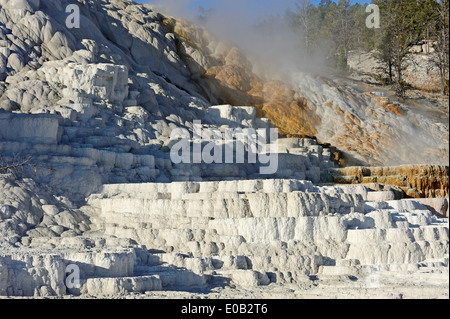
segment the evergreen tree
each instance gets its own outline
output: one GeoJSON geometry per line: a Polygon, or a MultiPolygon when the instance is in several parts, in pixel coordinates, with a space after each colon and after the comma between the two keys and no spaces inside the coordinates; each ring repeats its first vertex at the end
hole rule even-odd
{"type": "Polygon", "coordinates": [[[409,53],[409,49],[411,44],[417,41],[418,36],[417,23],[417,10],[418,8],[416,0],[373,0],[379,6],[381,15],[381,27],[378,33],[379,40],[377,46],[378,52],[377,56],[385,66],[385,70],[387,70],[390,82],[393,82],[399,95],[404,95],[404,90],[406,86],[403,77],[403,71],[406,67],[406,60],[409,53]]]}
{"type": "Polygon", "coordinates": [[[375,51],[375,56],[382,63],[381,78],[388,84],[393,84],[399,95],[403,95],[407,86],[403,78],[403,72],[408,64],[408,57],[412,45],[427,43],[432,43],[436,53],[430,56],[431,60],[440,71],[442,92],[448,84],[449,60],[449,15],[448,0],[371,0],[380,8],[381,20],[381,25],[379,29],[371,29],[366,26],[367,13],[365,11],[366,7],[356,3],[352,4],[351,0],[321,0],[318,5],[313,5],[310,0],[297,0],[295,12],[289,11],[286,17],[290,21],[293,28],[300,31],[302,46],[308,54],[313,54],[319,50],[334,61],[334,65],[339,72],[344,73],[348,71],[347,61],[349,50],[375,51]]]}
{"type": "Polygon", "coordinates": [[[415,19],[416,29],[417,35],[419,40],[424,40],[429,41],[436,38],[435,32],[439,19],[439,3],[434,0],[418,0],[416,14],[415,19]]]}
{"type": "Polygon", "coordinates": [[[331,21],[330,25],[332,32],[331,32],[336,43],[336,49],[339,55],[348,56],[348,51],[350,50],[351,42],[352,30],[354,22],[350,14],[351,0],[339,0],[336,9],[331,11],[331,21]]]}

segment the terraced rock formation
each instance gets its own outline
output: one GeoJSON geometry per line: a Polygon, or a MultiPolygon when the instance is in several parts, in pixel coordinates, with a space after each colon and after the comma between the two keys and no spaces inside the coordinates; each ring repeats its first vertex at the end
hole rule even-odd
{"type": "MultiPolygon", "coordinates": [[[[310,296],[343,297],[415,297],[448,298],[448,220],[445,216],[445,202],[405,199],[401,186],[381,185],[401,168],[375,170],[369,185],[340,185],[333,183],[333,172],[339,172],[335,153],[342,149],[362,162],[397,161],[398,154],[389,154],[387,147],[412,138],[416,123],[422,133],[416,140],[446,153],[441,141],[448,139],[448,129],[405,109],[402,116],[368,101],[369,97],[352,87],[323,78],[298,77],[301,89],[265,80],[249,71],[249,63],[238,50],[205,36],[205,31],[188,23],[163,16],[150,7],[125,0],[13,0],[0,0],[0,162],[14,165],[18,158],[25,158],[37,169],[0,169],[0,296],[72,298],[81,297],[148,298],[182,296],[192,298],[257,296],[306,297],[310,296]],[[184,145],[191,146],[196,142],[194,121],[201,121],[201,128],[210,133],[202,142],[226,148],[230,141],[213,138],[235,128],[268,131],[278,125],[281,134],[265,141],[276,161],[277,169],[268,175],[261,172],[268,161],[238,161],[237,146],[231,154],[232,162],[175,162],[170,156],[180,139],[171,135],[176,130],[189,133],[184,145]],[[80,8],[80,28],[68,28],[66,8],[71,3],[80,8]],[[225,94],[245,103],[228,104],[225,94]]],[[[423,175],[418,166],[411,166],[411,187],[418,187],[426,196],[448,196],[448,168],[425,166],[429,181],[414,182],[415,175],[423,175]]],[[[247,138],[240,142],[247,160],[254,144],[247,138]]],[[[346,175],[365,177],[365,168],[349,169],[346,175]]],[[[405,143],[405,152],[413,145],[405,143]]]]}
{"type": "Polygon", "coordinates": [[[340,183],[362,184],[377,183],[398,186],[404,191],[406,196],[414,198],[444,198],[449,196],[449,167],[436,165],[407,165],[395,167],[350,167],[333,169],[331,173],[335,182],[340,183]]]}

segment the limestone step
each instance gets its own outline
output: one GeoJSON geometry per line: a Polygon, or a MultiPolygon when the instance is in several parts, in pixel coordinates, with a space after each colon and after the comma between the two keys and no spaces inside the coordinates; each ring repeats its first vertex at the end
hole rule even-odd
{"type": "MultiPolygon", "coordinates": [[[[90,126],[86,127],[76,126],[62,126],[63,134],[65,134],[71,139],[78,137],[79,139],[80,137],[84,138],[92,136],[97,136],[112,137],[116,136],[117,132],[116,128],[100,127],[94,127],[90,126]]],[[[99,122],[100,125],[104,124],[104,122],[100,121],[99,122]]]]}
{"type": "Polygon", "coordinates": [[[374,220],[376,228],[401,228],[406,229],[432,225],[439,226],[448,226],[448,222],[443,219],[439,219],[435,216],[428,210],[412,210],[408,212],[399,212],[394,209],[379,209],[375,210],[372,210],[364,216],[370,219],[374,220]]]}
{"type": "Polygon", "coordinates": [[[301,208],[293,208],[287,212],[282,210],[272,211],[262,203],[263,207],[259,207],[245,199],[237,198],[223,198],[225,199],[197,200],[138,200],[130,201],[130,207],[139,207],[139,203],[145,205],[133,213],[129,213],[130,208],[124,208],[125,211],[111,212],[111,209],[120,210],[119,204],[125,200],[121,199],[111,199],[102,201],[102,207],[106,214],[114,220],[118,222],[126,216],[131,220],[140,220],[144,222],[151,222],[158,217],[169,217],[174,220],[181,218],[204,218],[208,219],[247,218],[274,218],[316,216],[324,216],[333,214],[326,211],[309,211],[301,208]],[[153,205],[154,208],[146,205],[153,205]]]}
{"type": "MultiPolygon", "coordinates": [[[[118,198],[112,198],[96,199],[97,205],[100,205],[102,212],[131,213],[146,216],[197,217],[228,218],[271,217],[286,217],[319,216],[331,214],[347,214],[357,212],[362,213],[362,200],[358,195],[342,194],[334,196],[316,193],[292,192],[287,194],[263,193],[229,194],[223,197],[214,195],[209,198],[204,194],[194,195],[189,195],[184,199],[175,199],[172,193],[172,199],[118,198]]],[[[150,198],[160,198],[159,193],[153,193],[150,198]]]]}
{"type": "MultiPolygon", "coordinates": [[[[424,211],[428,210],[419,200],[403,199],[401,200],[377,200],[373,201],[368,199],[365,204],[367,213],[372,210],[383,209],[392,209],[398,212],[410,212],[416,210],[420,210],[424,211]]],[[[370,192],[367,195],[369,196],[370,192]]]]}
{"type": "Polygon", "coordinates": [[[308,150],[310,150],[306,147],[290,147],[292,148],[287,148],[287,152],[290,154],[301,155],[307,156],[308,154],[308,150]]]}
{"type": "Polygon", "coordinates": [[[78,166],[84,166],[91,167],[95,165],[96,165],[96,163],[93,159],[86,157],[59,156],[40,155],[33,157],[33,161],[40,162],[38,163],[43,163],[43,165],[47,165],[51,167],[52,165],[65,166],[69,165],[73,166],[77,165],[78,166]]]}
{"type": "Polygon", "coordinates": [[[319,275],[332,276],[344,276],[342,275],[349,276],[359,276],[361,271],[361,267],[353,266],[320,266],[318,273],[319,275]]]}
{"type": "Polygon", "coordinates": [[[197,181],[201,181],[204,179],[201,177],[195,176],[191,176],[175,175],[171,175],[171,180],[177,182],[187,182],[192,181],[190,182],[197,181]]]}
{"type": "Polygon", "coordinates": [[[192,176],[196,177],[200,177],[201,176],[201,172],[195,172],[192,170],[175,169],[171,169],[170,172],[173,179],[174,180],[179,181],[183,179],[185,179],[188,181],[190,180],[188,178],[192,176]]]}
{"type": "MultiPolygon", "coordinates": [[[[152,248],[167,252],[173,251],[197,257],[238,255],[253,256],[266,256],[268,253],[268,249],[272,249],[271,243],[249,241],[241,235],[220,235],[214,230],[190,229],[162,229],[158,230],[150,229],[122,228],[122,226],[114,225],[106,227],[105,235],[116,236],[125,236],[131,238],[140,243],[152,248]]],[[[290,240],[290,247],[286,254],[295,255],[308,255],[320,252],[328,256],[344,258],[347,251],[348,244],[330,239],[324,240],[320,239],[315,242],[309,241],[307,242],[290,240]]],[[[277,250],[276,255],[285,254],[277,250]]],[[[280,246],[283,242],[279,241],[280,246]]]]}
{"type": "Polygon", "coordinates": [[[198,288],[205,288],[208,282],[209,276],[201,273],[197,273],[192,271],[188,269],[179,269],[174,266],[142,266],[136,269],[136,275],[143,276],[147,276],[149,273],[153,276],[157,276],[160,278],[162,289],[167,290],[175,289],[179,291],[180,290],[188,290],[198,288]]]}
{"type": "Polygon", "coordinates": [[[136,244],[132,239],[124,238],[102,237],[103,233],[95,230],[93,231],[85,232],[83,236],[69,237],[39,237],[29,238],[29,244],[30,248],[53,249],[78,250],[91,250],[95,247],[115,251],[115,247],[130,247],[136,244]]]}
{"type": "Polygon", "coordinates": [[[308,163],[309,161],[308,156],[298,155],[297,154],[279,153],[278,156],[278,162],[279,168],[290,168],[295,169],[301,171],[305,171],[308,163]]]}
{"type": "Polygon", "coordinates": [[[72,147],[68,145],[47,144],[31,143],[27,142],[7,141],[0,140],[0,151],[4,154],[21,154],[25,150],[27,150],[27,154],[48,154],[67,155],[71,154],[72,147]]]}
{"type": "Polygon", "coordinates": [[[112,250],[72,251],[68,250],[67,252],[63,252],[63,257],[67,264],[74,264],[78,266],[86,278],[97,277],[126,277],[133,276],[134,266],[136,262],[136,256],[135,252],[132,248],[126,249],[127,248],[119,250],[112,250]]]}
{"type": "MultiPolygon", "coordinates": [[[[280,251],[280,256],[231,256],[225,255],[209,257],[197,258],[178,253],[173,253],[155,254],[158,258],[158,266],[171,265],[169,266],[191,270],[196,273],[204,273],[214,271],[220,273],[243,270],[254,270],[262,272],[272,272],[281,271],[286,272],[293,271],[301,272],[305,274],[315,274],[321,265],[325,262],[323,257],[318,255],[306,255],[298,256],[287,254],[286,251],[280,251]]],[[[143,267],[139,267],[138,271],[143,272],[139,269],[147,269],[153,271],[158,270],[162,267],[155,267],[151,268],[143,267]]]]}
{"type": "MultiPolygon", "coordinates": [[[[251,263],[247,257],[242,255],[226,255],[202,257],[194,257],[186,254],[176,253],[160,253],[154,255],[156,261],[150,266],[165,266],[169,265],[172,267],[187,269],[194,271],[196,273],[204,273],[219,270],[235,270],[250,269],[251,263]]],[[[138,267],[136,271],[141,271],[142,267],[138,267]]],[[[143,269],[147,269],[145,266],[143,269]]]]}
{"type": "Polygon", "coordinates": [[[449,230],[448,225],[442,226],[428,225],[430,226],[420,226],[422,227],[404,229],[400,228],[374,229],[349,229],[347,232],[347,241],[351,244],[395,242],[401,242],[405,243],[410,242],[426,241],[429,242],[449,240],[449,230]]]}
{"type": "Polygon", "coordinates": [[[103,225],[104,227],[117,226],[125,228],[132,228],[138,230],[150,230],[173,229],[208,229],[209,227],[208,223],[212,219],[209,217],[175,217],[175,218],[160,216],[150,217],[152,216],[140,216],[137,214],[119,214],[120,218],[117,218],[117,214],[112,212],[105,212],[101,217],[96,219],[97,225],[103,225]]]}
{"type": "Polygon", "coordinates": [[[162,291],[162,281],[159,275],[139,275],[141,276],[121,277],[100,277],[88,278],[84,281],[82,281],[82,285],[80,289],[80,292],[85,295],[99,296],[116,295],[123,295],[129,293],[144,293],[148,291],[162,291]]]}
{"type": "Polygon", "coordinates": [[[251,287],[249,288],[260,286],[265,286],[271,283],[271,280],[266,272],[262,272],[253,270],[235,270],[231,271],[219,271],[218,274],[222,276],[228,277],[231,279],[232,283],[238,286],[243,287],[251,287]]]}
{"type": "Polygon", "coordinates": [[[318,239],[327,239],[339,242],[345,241],[347,235],[347,231],[344,225],[338,216],[323,216],[321,217],[298,217],[258,218],[236,219],[217,219],[209,222],[210,227],[216,230],[219,235],[226,235],[233,236],[240,235],[248,242],[256,242],[269,243],[272,241],[281,241],[286,242],[292,240],[302,240],[312,242],[318,239]]]}
{"type": "Polygon", "coordinates": [[[249,262],[254,270],[267,272],[284,271],[282,272],[294,271],[301,272],[305,274],[317,274],[320,266],[325,263],[324,257],[317,255],[292,255],[285,252],[281,252],[280,255],[270,256],[248,256],[249,262]]]}
{"type": "Polygon", "coordinates": [[[333,259],[341,259],[345,258],[348,250],[348,244],[344,242],[338,242],[328,239],[319,239],[314,242],[308,241],[301,241],[291,240],[287,242],[277,241],[273,241],[269,243],[253,242],[246,242],[244,237],[240,236],[220,236],[221,244],[224,243],[224,248],[220,251],[220,255],[230,255],[234,254],[248,256],[249,258],[252,256],[274,256],[279,255],[294,256],[321,255],[333,259]]]}
{"type": "Polygon", "coordinates": [[[144,166],[155,169],[155,157],[152,155],[139,155],[128,153],[121,153],[97,149],[92,147],[76,147],[69,145],[37,144],[14,142],[0,142],[0,149],[1,153],[20,154],[26,149],[27,156],[31,156],[34,161],[44,162],[49,161],[56,163],[68,164],[73,165],[78,162],[78,165],[82,165],[91,166],[97,164],[129,168],[133,166],[144,166]]]}
{"type": "Polygon", "coordinates": [[[303,170],[301,171],[300,171],[297,169],[278,169],[275,175],[276,177],[281,178],[297,178],[301,180],[305,180],[307,179],[306,174],[303,170]]]}
{"type": "Polygon", "coordinates": [[[432,262],[449,253],[448,243],[449,239],[448,222],[436,218],[422,205],[412,202],[389,201],[389,194],[372,194],[363,186],[318,187],[309,182],[292,179],[255,180],[130,184],[116,184],[104,185],[99,193],[92,196],[88,202],[98,208],[98,214],[94,217],[105,235],[130,238],[155,251],[147,264],[134,266],[134,274],[159,275],[164,289],[172,289],[176,285],[191,289],[202,287],[221,278],[237,285],[254,285],[276,282],[303,282],[313,275],[364,279],[367,275],[364,271],[372,265],[383,267],[389,271],[417,271],[427,266],[442,265],[441,261],[432,262]],[[384,196],[382,201],[364,201],[378,196],[384,196]]]}
{"type": "Polygon", "coordinates": [[[438,222],[437,218],[428,210],[414,210],[406,213],[396,212],[391,214],[393,222],[398,226],[396,227],[401,227],[401,222],[406,222],[408,227],[413,228],[424,226],[433,225],[444,225],[449,223],[438,222]]]}
{"type": "MultiPolygon", "coordinates": [[[[109,227],[108,234],[115,235],[120,233],[150,245],[158,245],[159,248],[166,249],[171,246],[178,251],[193,252],[198,256],[210,253],[219,255],[225,252],[232,253],[241,253],[252,256],[255,252],[251,249],[245,250],[245,246],[253,242],[268,243],[274,241],[286,242],[295,240],[299,240],[311,243],[318,240],[316,237],[333,241],[337,243],[345,243],[343,239],[347,233],[347,239],[352,251],[356,252],[357,256],[364,255],[364,250],[371,245],[379,245],[388,251],[392,247],[400,251],[399,256],[403,253],[408,254],[411,250],[420,252],[421,251],[431,256],[438,255],[445,249],[445,245],[448,241],[448,227],[427,227],[423,229],[418,228],[413,231],[394,228],[383,230],[374,229],[341,231],[342,235],[338,236],[332,231],[325,231],[323,221],[317,225],[313,224],[312,231],[302,231],[298,234],[282,230],[294,227],[294,230],[301,229],[300,225],[283,226],[282,219],[278,219],[275,226],[266,227],[265,223],[257,223],[258,218],[247,219],[250,224],[243,222],[238,225],[214,227],[213,231],[206,232],[199,229],[139,229],[133,225],[127,232],[119,226],[117,233],[112,231],[113,227],[109,227]],[[320,231],[320,234],[314,235],[315,231],[320,231]],[[167,238],[162,242],[157,239],[167,238]],[[269,230],[276,229],[275,233],[269,230]]],[[[219,221],[220,225],[229,224],[229,220],[219,221]]],[[[268,218],[268,222],[275,222],[268,218]]],[[[284,224],[291,222],[287,220],[284,224]]]]}
{"type": "Polygon", "coordinates": [[[252,180],[242,180],[191,182],[154,183],[138,183],[116,184],[106,184],[102,186],[101,192],[107,196],[111,193],[118,194],[120,193],[133,195],[137,194],[157,192],[162,193],[191,193],[234,192],[252,192],[275,193],[288,193],[294,191],[298,191],[311,192],[315,191],[315,187],[310,181],[294,179],[254,179],[252,180]]]}
{"type": "Polygon", "coordinates": [[[379,284],[380,277],[382,273],[391,272],[406,272],[408,273],[417,272],[419,268],[419,264],[415,263],[392,263],[388,264],[370,264],[362,265],[364,264],[346,265],[320,266],[318,274],[321,277],[328,276],[332,277],[343,276],[355,277],[355,280],[365,282],[369,288],[379,284]]]}
{"type": "Polygon", "coordinates": [[[447,267],[448,269],[449,263],[449,258],[448,256],[446,257],[437,258],[431,259],[427,259],[419,263],[418,266],[420,268],[438,268],[447,267]]]}
{"type": "Polygon", "coordinates": [[[370,201],[386,201],[393,200],[395,199],[395,195],[394,192],[390,191],[371,191],[367,193],[367,200],[370,201]]]}
{"type": "Polygon", "coordinates": [[[358,259],[361,264],[369,265],[372,264],[416,264],[426,259],[431,259],[440,257],[449,253],[448,240],[444,241],[437,241],[429,242],[425,241],[415,242],[383,242],[365,243],[351,244],[348,251],[347,258],[358,259]]]}

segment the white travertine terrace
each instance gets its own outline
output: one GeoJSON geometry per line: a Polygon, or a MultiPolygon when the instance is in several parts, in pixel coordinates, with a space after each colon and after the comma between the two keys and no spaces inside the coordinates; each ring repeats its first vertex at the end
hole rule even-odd
{"type": "Polygon", "coordinates": [[[202,120],[203,126],[223,131],[228,128],[271,128],[270,120],[257,118],[252,106],[210,105],[190,78],[189,70],[178,55],[174,35],[163,27],[161,15],[144,5],[135,5],[128,1],[86,1],[80,30],[64,27],[66,0],[20,0],[13,7],[11,0],[0,0],[0,157],[6,164],[23,157],[42,165],[36,172],[0,172],[0,296],[113,296],[131,294],[138,296],[185,291],[207,293],[224,286],[240,291],[279,288],[306,294],[319,278],[328,296],[342,296],[336,287],[347,284],[357,296],[379,295],[387,298],[392,291],[417,296],[416,285],[434,288],[423,293],[428,297],[448,296],[449,219],[434,216],[429,206],[445,210],[445,200],[397,199],[392,191],[377,191],[361,185],[330,185],[328,170],[335,167],[329,150],[308,138],[279,138],[278,143],[278,171],[270,176],[258,173],[259,164],[173,164],[169,156],[171,130],[182,127],[192,131],[193,120],[202,120]],[[69,265],[79,267],[80,287],[72,287],[66,282],[69,265]],[[374,290],[368,290],[374,276],[376,280],[374,290]],[[122,23],[126,32],[115,26],[122,23]]]}

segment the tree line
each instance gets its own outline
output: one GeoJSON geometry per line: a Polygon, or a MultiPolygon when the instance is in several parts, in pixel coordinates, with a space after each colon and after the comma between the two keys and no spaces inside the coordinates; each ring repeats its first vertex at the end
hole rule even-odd
{"type": "Polygon", "coordinates": [[[441,94],[448,93],[449,51],[449,0],[372,0],[372,4],[378,5],[380,14],[380,23],[379,28],[368,28],[366,23],[369,13],[365,12],[368,4],[353,3],[349,0],[340,0],[336,2],[329,0],[321,0],[319,4],[315,5],[309,0],[297,0],[294,10],[289,9],[284,17],[291,27],[299,33],[302,48],[311,54],[318,50],[327,52],[327,56],[337,70],[342,73],[348,72],[347,60],[349,52],[353,50],[373,51],[375,55],[383,66],[380,72],[380,77],[387,84],[392,84],[399,95],[403,95],[407,84],[403,78],[403,72],[407,65],[407,57],[410,53],[411,47],[424,41],[429,41],[434,49],[431,61],[440,72],[441,82],[441,94]]]}

